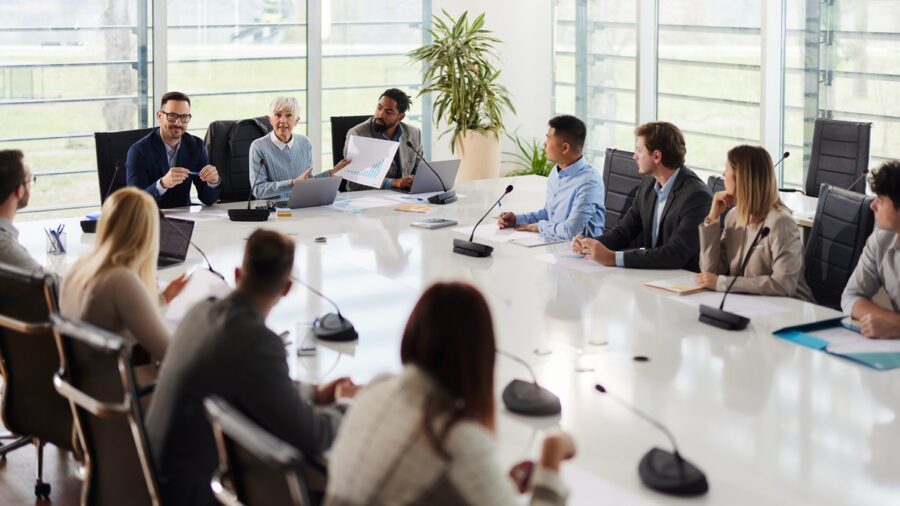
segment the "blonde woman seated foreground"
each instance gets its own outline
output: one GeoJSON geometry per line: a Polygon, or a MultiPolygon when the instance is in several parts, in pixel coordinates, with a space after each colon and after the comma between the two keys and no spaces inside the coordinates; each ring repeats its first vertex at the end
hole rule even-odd
{"type": "Polygon", "coordinates": [[[531,473],[531,463],[518,464],[511,472],[512,480],[501,470],[494,444],[495,416],[494,385],[495,340],[490,312],[482,295],[474,287],[459,283],[439,283],[428,289],[416,305],[405,328],[401,346],[402,374],[378,377],[360,392],[344,420],[329,458],[329,478],[326,504],[334,506],[357,505],[444,505],[519,505],[513,485],[521,491],[532,490],[531,505],[560,505],[566,502],[567,491],[557,474],[560,462],[574,455],[574,443],[566,434],[549,435],[544,441],[541,459],[531,473]],[[449,320],[443,317],[448,306],[468,317],[449,320]]]}
{"type": "Polygon", "coordinates": [[[779,198],[772,159],[764,148],[742,144],[728,151],[724,180],[726,190],[715,193],[707,219],[699,226],[700,246],[700,273],[694,278],[698,284],[710,290],[725,291],[738,272],[749,249],[762,228],[769,227],[769,234],[761,240],[749,260],[742,276],[734,280],[733,292],[788,297],[814,302],[812,294],[804,279],[801,233],[789,210],[779,198]],[[725,229],[721,231],[720,216],[732,206],[725,219],[725,229]]]}
{"type": "Polygon", "coordinates": [[[152,197],[145,191],[130,186],[114,192],[104,203],[98,227],[95,250],[77,261],[65,276],[60,289],[60,312],[65,316],[79,319],[123,336],[127,340],[138,343],[156,360],[161,360],[164,356],[172,334],[161,316],[161,303],[166,304],[180,292],[187,280],[185,274],[171,282],[161,294],[157,293],[156,279],[159,244],[159,211],[152,197]]]}

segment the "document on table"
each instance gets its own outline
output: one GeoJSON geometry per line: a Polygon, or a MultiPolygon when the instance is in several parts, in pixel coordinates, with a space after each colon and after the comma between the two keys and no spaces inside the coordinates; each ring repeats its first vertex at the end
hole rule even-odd
{"type": "Polygon", "coordinates": [[[840,326],[809,332],[808,334],[828,342],[827,350],[832,353],[843,355],[849,354],[866,353],[900,353],[900,340],[894,339],[869,339],[857,332],[845,328],[840,326]]]}
{"type": "MultiPolygon", "coordinates": [[[[785,306],[764,300],[759,296],[730,293],[727,298],[723,309],[748,318],[752,318],[784,312],[788,310],[785,306]]],[[[696,294],[685,296],[675,295],[669,298],[676,301],[698,307],[702,304],[718,308],[724,294],[720,292],[704,291],[696,294]]]]}
{"type": "Polygon", "coordinates": [[[599,272],[618,269],[616,267],[603,265],[587,258],[584,255],[572,252],[558,252],[543,254],[535,257],[535,259],[556,265],[565,268],[587,273],[599,272]]]}
{"type": "MultiPolygon", "coordinates": [[[[518,231],[513,228],[508,228],[500,229],[496,223],[480,224],[475,232],[474,237],[483,240],[504,243],[510,242],[514,240],[528,238],[536,234],[529,232],[518,231]]],[[[453,231],[466,235],[467,237],[472,233],[472,226],[454,228],[453,231]]]]}
{"type": "Polygon", "coordinates": [[[348,137],[347,157],[352,160],[349,164],[336,174],[346,180],[376,188],[381,188],[384,179],[391,166],[393,160],[399,146],[398,142],[352,135],[348,137]]]}
{"type": "MultiPolygon", "coordinates": [[[[573,463],[567,462],[560,465],[560,477],[570,490],[570,494],[567,500],[566,504],[570,506],[593,506],[599,504],[604,504],[620,506],[648,506],[652,503],[635,493],[619,487],[602,477],[591,474],[573,463]]],[[[527,494],[519,497],[519,504],[528,504],[530,498],[527,494]]]]}
{"type": "Polygon", "coordinates": [[[228,218],[227,210],[212,208],[208,208],[201,211],[171,212],[165,213],[165,217],[188,220],[196,222],[217,221],[228,218]]]}
{"type": "Polygon", "coordinates": [[[336,201],[329,207],[343,211],[350,212],[380,207],[392,206],[397,205],[395,201],[383,197],[375,196],[351,198],[342,198],[336,201]]]}
{"type": "Polygon", "coordinates": [[[676,293],[679,295],[689,295],[701,292],[705,290],[703,287],[697,285],[692,275],[679,278],[654,281],[645,283],[645,286],[661,289],[676,293]]]}
{"type": "Polygon", "coordinates": [[[223,298],[232,290],[224,280],[205,268],[199,268],[191,274],[190,278],[179,294],[167,305],[164,315],[165,320],[175,323],[179,323],[197,303],[210,297],[223,298]]]}

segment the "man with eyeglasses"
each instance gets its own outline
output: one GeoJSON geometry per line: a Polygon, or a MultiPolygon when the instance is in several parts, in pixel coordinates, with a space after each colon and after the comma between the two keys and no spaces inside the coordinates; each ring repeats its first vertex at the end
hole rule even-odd
{"type": "Polygon", "coordinates": [[[190,183],[196,187],[199,199],[206,205],[213,205],[218,200],[220,180],[216,167],[209,164],[207,152],[201,139],[185,132],[191,119],[189,97],[182,93],[173,91],[162,95],[160,109],[156,114],[159,127],[133,145],[128,152],[125,166],[128,185],[143,188],[155,198],[160,208],[190,206],[190,183]]]}
{"type": "Polygon", "coordinates": [[[28,252],[18,241],[18,231],[12,223],[18,210],[27,206],[30,195],[31,186],[35,180],[24,161],[24,154],[18,150],[1,150],[0,155],[0,203],[0,248],[0,262],[6,263],[29,270],[42,270],[41,266],[32,258],[28,252]]]}

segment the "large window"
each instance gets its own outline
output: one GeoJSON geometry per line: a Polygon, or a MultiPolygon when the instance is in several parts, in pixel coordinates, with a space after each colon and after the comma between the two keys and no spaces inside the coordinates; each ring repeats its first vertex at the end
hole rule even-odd
{"type": "Polygon", "coordinates": [[[658,119],[674,122],[684,131],[687,149],[686,165],[693,168],[722,171],[727,150],[740,143],[760,143],[760,71],[761,51],[760,28],[760,0],[667,0],[659,3],[658,52],[658,119]]]}
{"type": "Polygon", "coordinates": [[[598,165],[607,146],[632,150],[634,142],[633,133],[636,120],[636,37],[637,0],[614,2],[610,0],[558,0],[556,6],[554,83],[555,93],[555,114],[574,114],[586,122],[589,131],[586,151],[588,158],[598,165]]]}
{"type": "Polygon", "coordinates": [[[803,153],[803,157],[793,156],[785,163],[784,178],[786,184],[803,186],[810,153],[810,146],[815,118],[820,117],[872,123],[870,154],[870,169],[886,160],[900,158],[900,106],[897,99],[900,94],[900,15],[896,1],[869,0],[853,2],[788,2],[785,69],[784,140],[786,149],[803,153]]]}
{"type": "Polygon", "coordinates": [[[330,116],[351,116],[372,114],[380,94],[387,88],[394,87],[404,90],[413,97],[413,104],[404,121],[419,127],[430,128],[430,120],[423,118],[423,111],[430,111],[430,107],[423,107],[425,97],[418,99],[416,95],[421,87],[422,65],[411,65],[406,53],[426,42],[423,21],[431,17],[430,1],[416,0],[389,1],[383,0],[360,2],[352,0],[336,0],[323,3],[322,92],[322,161],[325,168],[332,166],[330,116]]]}
{"type": "Polygon", "coordinates": [[[148,125],[148,97],[152,94],[149,63],[150,30],[147,2],[135,0],[49,0],[38,2],[27,0],[4,0],[0,5],[0,115],[0,149],[20,149],[26,153],[26,161],[37,178],[28,209],[24,209],[23,219],[77,214],[99,205],[100,193],[97,179],[93,132],[136,128],[148,125]]]}

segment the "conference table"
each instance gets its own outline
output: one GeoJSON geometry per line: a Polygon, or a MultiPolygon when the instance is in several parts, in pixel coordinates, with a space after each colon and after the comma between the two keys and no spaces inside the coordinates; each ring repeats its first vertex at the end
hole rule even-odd
{"type": "MultiPolygon", "coordinates": [[[[711,291],[686,297],[643,285],[649,281],[688,277],[686,271],[587,268],[568,256],[568,243],[532,247],[497,242],[491,258],[468,258],[451,252],[452,239],[465,237],[453,228],[429,230],[409,226],[412,222],[435,217],[455,219],[461,227],[474,224],[511,183],[515,188],[487,218],[490,223],[500,211],[535,210],[543,205],[546,180],[535,175],[457,183],[459,201],[424,214],[396,211],[402,200],[397,192],[372,191],[341,194],[335,206],[294,210],[292,216],[259,223],[229,222],[225,210],[243,203],[171,210],[168,215],[195,220],[194,241],[233,285],[233,269],[239,265],[246,237],[257,227],[280,230],[296,240],[295,274],[333,299],[360,334],[355,343],[317,343],[308,334],[312,320],[333,308],[298,284],[272,312],[267,323],[277,332],[288,331],[291,350],[315,348],[292,360],[294,378],[317,383],[345,375],[364,383],[380,373],[400,371],[399,345],[407,317],[421,293],[435,281],[458,280],[475,285],[487,298],[493,315],[498,347],[528,362],[540,383],[560,397],[563,413],[555,417],[533,418],[512,414],[503,407],[499,394],[510,380],[530,378],[524,366],[500,355],[496,358],[497,445],[502,466],[538,456],[542,435],[561,428],[574,436],[578,454],[563,466],[562,475],[571,488],[570,504],[704,504],[753,505],[900,504],[900,370],[880,372],[774,337],[775,329],[840,316],[831,309],[787,298],[736,296],[725,306],[753,317],[747,330],[726,331],[698,323],[698,302],[719,299],[711,291]],[[636,469],[641,457],[654,446],[670,449],[664,434],[594,388],[598,383],[669,428],[677,440],[681,453],[706,473],[710,488],[707,495],[690,499],[669,498],[642,486],[636,469]]],[[[17,222],[22,242],[40,262],[63,274],[79,256],[90,253],[95,235],[80,233],[76,219],[67,219],[68,254],[45,255],[43,227],[61,221],[17,222]]],[[[160,270],[161,282],[205,267],[199,254],[191,250],[184,264],[160,270]]],[[[467,316],[448,306],[438,324],[467,316]]]]}

